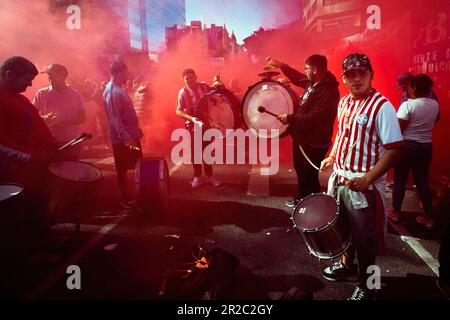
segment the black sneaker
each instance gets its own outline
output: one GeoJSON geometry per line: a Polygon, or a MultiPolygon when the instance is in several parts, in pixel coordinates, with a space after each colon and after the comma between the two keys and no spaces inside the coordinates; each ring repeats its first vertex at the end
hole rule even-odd
{"type": "Polygon", "coordinates": [[[338,261],[323,270],[323,275],[322,275],[326,280],[333,281],[356,281],[358,278],[358,272],[356,268],[356,266],[354,266],[350,268],[346,267],[341,261],[338,261]]]}
{"type": "Polygon", "coordinates": [[[289,199],[286,203],[286,206],[291,208],[295,208],[298,204],[301,201],[295,198],[290,200],[289,199]]]}
{"type": "Polygon", "coordinates": [[[374,300],[375,293],[374,290],[371,290],[363,288],[359,286],[356,286],[350,298],[346,299],[349,300],[356,300],[354,301],[361,300],[374,300]]]}

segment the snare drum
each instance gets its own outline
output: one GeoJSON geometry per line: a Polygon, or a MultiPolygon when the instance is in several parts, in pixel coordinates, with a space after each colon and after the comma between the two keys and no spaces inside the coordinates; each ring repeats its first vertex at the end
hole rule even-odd
{"type": "Polygon", "coordinates": [[[269,138],[282,137],[287,134],[288,126],[283,124],[274,116],[267,113],[262,113],[258,111],[258,107],[264,107],[266,110],[278,115],[285,114],[292,114],[295,108],[299,103],[299,99],[295,92],[286,84],[267,78],[249,87],[244,97],[242,105],[242,116],[243,122],[248,129],[254,129],[259,138],[269,138]],[[271,133],[270,129],[279,129],[279,134],[271,133]]]}
{"type": "Polygon", "coordinates": [[[24,194],[24,186],[17,184],[0,184],[0,246],[2,255],[6,247],[7,249],[16,243],[16,241],[24,241],[21,238],[22,234],[20,233],[24,226],[25,209],[24,194]]]}
{"type": "Polygon", "coordinates": [[[47,205],[47,213],[52,220],[65,222],[70,221],[79,222],[83,216],[87,215],[91,206],[92,201],[98,189],[102,175],[101,171],[92,165],[87,163],[75,161],[58,161],[50,164],[48,168],[50,173],[49,182],[49,197],[47,205]]]}
{"type": "Polygon", "coordinates": [[[339,214],[339,206],[334,198],[326,194],[313,194],[300,201],[293,211],[292,219],[295,227],[298,228],[311,254],[321,259],[332,259],[344,254],[350,245],[351,237],[349,228],[345,222],[342,214],[339,214]]]}

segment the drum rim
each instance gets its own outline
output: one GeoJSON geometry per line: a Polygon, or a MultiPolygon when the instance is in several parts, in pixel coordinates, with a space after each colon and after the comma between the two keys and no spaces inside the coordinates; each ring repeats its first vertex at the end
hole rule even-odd
{"type": "MultiPolygon", "coordinates": [[[[290,91],[296,98],[295,102],[294,100],[293,103],[294,109],[295,111],[295,105],[299,103],[299,99],[297,95],[293,89],[285,84],[270,78],[264,78],[254,83],[254,84],[248,87],[242,99],[240,111],[241,121],[244,125],[246,129],[253,129],[255,128],[250,128],[247,124],[245,120],[244,113],[244,105],[247,97],[252,88],[261,83],[266,82],[272,82],[277,84],[281,86],[286,89],[286,90],[292,98],[292,95],[288,92],[290,91]]],[[[287,125],[286,130],[283,130],[285,131],[276,137],[280,138],[283,138],[289,135],[289,130],[290,125],[287,125]]],[[[264,139],[272,139],[269,137],[262,137],[258,135],[256,135],[257,138],[264,139]]]]}
{"type": "Polygon", "coordinates": [[[295,207],[292,212],[291,219],[294,225],[294,227],[305,233],[319,232],[320,231],[326,230],[332,226],[333,224],[338,218],[340,214],[339,211],[339,204],[335,198],[325,193],[313,193],[300,200],[300,201],[295,207]],[[296,212],[296,210],[302,202],[303,201],[313,196],[318,196],[316,195],[320,195],[329,197],[333,199],[336,203],[337,207],[337,211],[332,219],[325,224],[320,227],[316,228],[305,228],[298,226],[295,222],[294,215],[296,212]]]}
{"type": "MultiPolygon", "coordinates": [[[[15,199],[13,198],[20,197],[25,191],[25,186],[19,183],[13,182],[4,182],[0,183],[0,187],[3,186],[10,186],[19,187],[20,189],[20,191],[14,195],[10,197],[0,201],[0,205],[1,203],[5,203],[9,201],[15,199]]],[[[1,208],[1,204],[0,206],[1,208]]]]}
{"type": "Polygon", "coordinates": [[[87,182],[95,182],[103,178],[103,174],[102,171],[92,164],[84,161],[78,161],[62,160],[58,160],[60,161],[55,161],[49,164],[47,168],[50,173],[56,177],[57,177],[64,180],[64,181],[73,182],[82,182],[80,183],[87,182]],[[98,178],[94,179],[84,180],[71,180],[61,176],[57,175],[53,172],[50,170],[50,166],[56,163],[60,163],[62,162],[79,163],[87,165],[91,167],[97,171],[99,175],[98,174],[98,178]]]}
{"type": "Polygon", "coordinates": [[[351,244],[352,243],[351,234],[350,232],[348,241],[339,249],[338,253],[332,254],[334,255],[326,254],[322,253],[322,255],[326,255],[326,257],[320,256],[317,253],[318,251],[313,250],[307,241],[305,241],[306,244],[310,253],[311,254],[320,259],[325,260],[330,260],[342,255],[343,254],[345,253],[351,244]]]}

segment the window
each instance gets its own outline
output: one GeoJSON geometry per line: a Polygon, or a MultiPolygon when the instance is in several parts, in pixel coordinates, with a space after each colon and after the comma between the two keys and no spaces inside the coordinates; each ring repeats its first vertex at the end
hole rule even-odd
{"type": "Polygon", "coordinates": [[[323,6],[329,6],[338,4],[343,2],[350,1],[348,0],[323,0],[323,6]]]}

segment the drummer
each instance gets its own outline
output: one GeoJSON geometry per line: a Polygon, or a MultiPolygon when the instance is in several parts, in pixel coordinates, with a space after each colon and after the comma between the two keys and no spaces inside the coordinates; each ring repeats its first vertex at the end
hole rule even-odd
{"type": "Polygon", "coordinates": [[[311,194],[320,192],[318,170],[313,167],[305,157],[318,167],[330,147],[339,98],[338,82],[333,74],[327,70],[327,57],[315,54],[305,60],[304,74],[281,62],[270,57],[266,59],[267,66],[280,68],[293,84],[305,88],[299,107],[295,109],[293,114],[284,114],[277,117],[282,123],[291,125],[291,134],[293,138],[293,161],[298,180],[298,191],[294,198],[286,202],[287,206],[293,208],[298,204],[299,200],[311,194]],[[301,145],[304,155],[300,150],[301,145]]]}
{"type": "MultiPolygon", "coordinates": [[[[210,86],[205,83],[201,83],[197,82],[197,75],[193,69],[185,69],[182,74],[185,85],[179,92],[176,113],[176,115],[186,120],[186,125],[191,134],[191,160],[194,170],[194,177],[191,184],[192,188],[199,188],[202,184],[201,178],[202,172],[202,164],[198,164],[194,163],[194,126],[202,126],[201,121],[197,118],[199,113],[198,107],[198,103],[203,96],[210,90],[210,86]]],[[[213,170],[212,166],[205,163],[202,156],[199,156],[202,160],[205,175],[207,176],[209,182],[214,186],[219,186],[221,183],[217,177],[213,175],[213,170]]],[[[202,150],[209,144],[203,141],[202,150]]]]}
{"type": "Polygon", "coordinates": [[[327,158],[322,161],[321,168],[333,166],[334,172],[330,178],[330,185],[337,185],[337,197],[340,201],[341,210],[349,224],[352,237],[352,245],[342,259],[326,268],[323,273],[323,277],[329,281],[358,280],[358,284],[349,300],[365,300],[374,298],[374,288],[367,286],[367,280],[370,276],[368,267],[375,265],[377,254],[381,253],[384,248],[384,231],[385,226],[384,205],[386,178],[385,174],[395,163],[401,154],[401,148],[404,142],[394,107],[385,97],[372,87],[374,72],[369,58],[361,53],[355,53],[346,57],[342,63],[343,71],[342,79],[351,92],[341,99],[339,104],[338,129],[332,150],[327,158]],[[358,265],[354,263],[356,254],[358,265]]]}
{"type": "Polygon", "coordinates": [[[32,103],[22,94],[32,83],[38,72],[34,64],[23,57],[15,56],[4,61],[0,67],[0,181],[19,183],[25,187],[26,205],[33,221],[28,224],[35,231],[40,228],[35,223],[43,221],[44,211],[44,201],[45,197],[43,184],[46,180],[47,165],[56,149],[56,143],[49,130],[32,103]]]}

